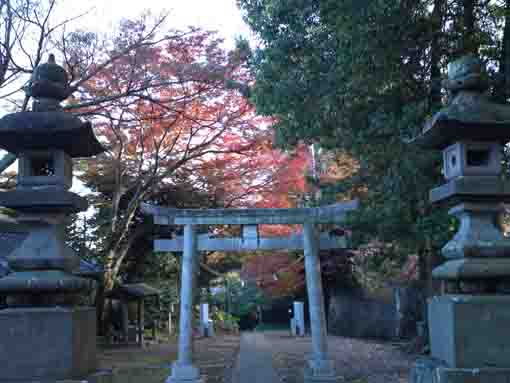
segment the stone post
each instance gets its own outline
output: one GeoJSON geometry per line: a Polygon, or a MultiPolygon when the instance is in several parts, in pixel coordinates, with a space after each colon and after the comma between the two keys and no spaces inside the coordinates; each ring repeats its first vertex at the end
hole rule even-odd
{"type": "Polygon", "coordinates": [[[290,320],[290,324],[291,336],[295,337],[296,335],[297,337],[297,329],[296,320],[293,316],[290,320]]]}
{"type": "Polygon", "coordinates": [[[326,321],[321,276],[321,269],[318,248],[318,236],[314,225],[306,222],[303,226],[304,247],[305,261],[306,284],[308,294],[313,353],[305,369],[305,383],[337,382],[333,361],[328,358],[326,321]]]}
{"type": "Polygon", "coordinates": [[[122,298],[121,303],[122,327],[123,339],[123,341],[127,343],[129,340],[129,314],[128,301],[122,298]]]}
{"type": "Polygon", "coordinates": [[[137,340],[140,347],[143,348],[144,346],[144,320],[145,322],[144,315],[144,302],[143,298],[137,302],[138,318],[138,327],[137,331],[138,333],[137,340]]]}
{"type": "Polygon", "coordinates": [[[158,343],[158,337],[159,321],[156,319],[154,319],[152,329],[152,337],[154,342],[157,343],[158,343]]]}
{"type": "Polygon", "coordinates": [[[293,303],[294,309],[294,317],[296,329],[296,336],[305,336],[306,332],[306,328],[304,314],[304,303],[302,302],[297,301],[293,303]]]}
{"type": "Polygon", "coordinates": [[[209,318],[209,304],[207,303],[201,303],[200,308],[200,328],[201,336],[204,337],[209,337],[213,336],[212,329],[209,318]]]}
{"type": "Polygon", "coordinates": [[[194,260],[197,254],[197,236],[195,226],[188,224],[184,226],[184,247],[182,263],[181,284],[180,311],[178,350],[178,360],[172,366],[172,371],[171,376],[167,379],[167,383],[202,383],[203,381],[200,376],[199,370],[192,365],[192,334],[193,312],[193,280],[194,270],[196,263],[194,260]]]}

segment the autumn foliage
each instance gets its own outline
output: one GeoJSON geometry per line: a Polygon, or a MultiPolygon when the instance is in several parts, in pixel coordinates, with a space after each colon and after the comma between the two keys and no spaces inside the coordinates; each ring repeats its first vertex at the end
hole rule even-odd
{"type": "MultiPolygon", "coordinates": [[[[184,31],[157,32],[143,19],[123,22],[121,34],[99,54],[88,54],[95,41],[90,35],[75,35],[74,46],[68,46],[65,55],[67,68],[73,77],[84,79],[77,82],[75,94],[65,108],[92,121],[97,135],[107,151],[84,165],[81,179],[99,196],[95,198],[97,208],[107,209],[109,217],[101,223],[104,236],[106,285],[109,289],[116,283],[123,264],[137,240],[150,234],[150,226],[145,225],[139,209],[142,202],[160,203],[183,207],[182,201],[170,201],[162,197],[171,190],[184,189],[187,203],[194,207],[193,198],[200,202],[199,207],[294,207],[307,191],[305,176],[309,166],[309,151],[305,144],[292,153],[285,153],[273,148],[272,120],[257,115],[245,92],[247,86],[252,81],[245,65],[243,50],[228,52],[223,49],[222,40],[213,33],[196,29],[184,31]],[[102,55],[103,59],[100,64],[93,57],[102,55]],[[83,65],[83,57],[89,57],[88,65],[83,65]]],[[[293,227],[263,227],[263,235],[279,235],[291,233],[293,227]]]]}
{"type": "MultiPolygon", "coordinates": [[[[247,259],[243,264],[241,275],[243,279],[256,282],[257,286],[263,290],[267,296],[275,298],[290,297],[296,296],[304,294],[306,283],[304,256],[294,257],[290,253],[282,252],[276,252],[271,254],[255,255],[247,259]]],[[[329,288],[330,286],[349,285],[353,280],[353,253],[347,250],[340,249],[333,251],[323,251],[320,253],[321,265],[321,271],[324,287],[329,288]]]]}

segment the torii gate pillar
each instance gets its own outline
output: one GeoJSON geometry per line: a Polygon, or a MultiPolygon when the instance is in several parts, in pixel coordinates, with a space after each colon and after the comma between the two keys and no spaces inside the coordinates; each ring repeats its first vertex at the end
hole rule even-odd
{"type": "Polygon", "coordinates": [[[199,370],[192,364],[192,335],[193,313],[193,276],[195,272],[195,258],[197,250],[197,237],[195,225],[188,224],[184,226],[184,244],[182,264],[181,285],[179,334],[178,353],[178,359],[172,366],[171,376],[167,379],[166,383],[203,383],[199,370]]]}
{"type": "Polygon", "coordinates": [[[305,383],[337,382],[337,378],[333,361],[328,358],[327,332],[326,321],[321,274],[321,268],[318,247],[318,235],[314,224],[310,223],[303,223],[303,230],[306,282],[309,304],[310,321],[312,340],[312,358],[308,360],[305,369],[305,383]]]}

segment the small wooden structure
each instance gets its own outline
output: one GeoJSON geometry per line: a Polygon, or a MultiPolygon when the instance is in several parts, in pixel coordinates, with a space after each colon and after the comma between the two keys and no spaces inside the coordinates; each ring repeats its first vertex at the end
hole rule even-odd
{"type": "MultiPolygon", "coordinates": [[[[161,291],[144,283],[133,283],[129,284],[122,284],[111,291],[107,296],[107,298],[120,301],[122,317],[122,337],[125,343],[129,343],[132,337],[130,338],[128,306],[130,302],[136,302],[137,306],[136,342],[140,347],[144,347],[144,302],[146,298],[156,297],[158,306],[159,306],[161,291]]],[[[157,336],[157,320],[152,325],[153,339],[156,340],[157,336]]]]}

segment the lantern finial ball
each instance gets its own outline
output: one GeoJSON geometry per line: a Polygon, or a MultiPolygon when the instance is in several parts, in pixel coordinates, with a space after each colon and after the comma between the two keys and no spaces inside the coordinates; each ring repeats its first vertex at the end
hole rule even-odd
{"type": "Polygon", "coordinates": [[[448,64],[448,79],[444,81],[444,86],[453,93],[463,90],[470,90],[482,92],[488,89],[488,77],[485,65],[480,58],[472,55],[468,55],[448,64]]]}

